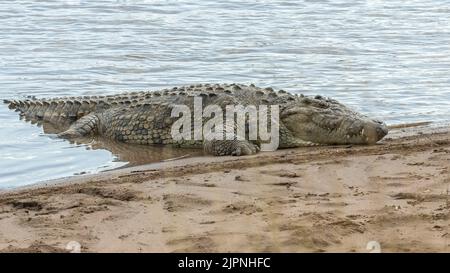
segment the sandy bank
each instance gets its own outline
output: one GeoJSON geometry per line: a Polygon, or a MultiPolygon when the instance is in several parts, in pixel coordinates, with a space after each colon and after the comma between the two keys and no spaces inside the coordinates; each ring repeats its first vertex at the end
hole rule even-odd
{"type": "MultiPolygon", "coordinates": [[[[374,146],[301,148],[238,158],[190,158],[109,172],[104,174],[78,177],[59,183],[53,182],[44,187],[32,187],[1,193],[0,198],[0,251],[64,251],[69,242],[76,241],[81,245],[81,251],[98,252],[123,251],[127,252],[220,251],[261,251],[278,252],[283,251],[306,252],[341,251],[367,252],[367,242],[379,241],[382,251],[435,251],[450,252],[450,196],[448,192],[450,183],[450,132],[435,133],[403,135],[374,146]]],[[[398,128],[397,134],[408,129],[398,128]]]]}

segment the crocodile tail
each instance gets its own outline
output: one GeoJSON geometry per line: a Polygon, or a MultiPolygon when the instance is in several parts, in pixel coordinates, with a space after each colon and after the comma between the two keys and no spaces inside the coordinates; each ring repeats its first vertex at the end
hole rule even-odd
{"type": "Polygon", "coordinates": [[[90,113],[102,108],[107,108],[110,106],[104,102],[87,98],[88,99],[62,98],[48,100],[44,99],[7,100],[4,100],[4,103],[8,104],[10,109],[14,109],[27,119],[32,120],[49,122],[55,124],[63,124],[71,123],[90,113]]]}
{"type": "Polygon", "coordinates": [[[25,108],[24,101],[20,100],[10,100],[4,99],[3,102],[8,105],[9,109],[13,109],[20,111],[25,108]]]}
{"type": "Polygon", "coordinates": [[[38,120],[42,120],[43,119],[43,115],[45,112],[49,107],[49,103],[45,101],[41,100],[29,99],[25,99],[23,100],[4,100],[4,103],[8,104],[8,107],[19,112],[24,116],[28,118],[33,118],[38,120]]]}
{"type": "Polygon", "coordinates": [[[14,101],[5,99],[3,101],[4,104],[7,104],[10,109],[15,109],[15,103],[12,102],[14,101]]]}

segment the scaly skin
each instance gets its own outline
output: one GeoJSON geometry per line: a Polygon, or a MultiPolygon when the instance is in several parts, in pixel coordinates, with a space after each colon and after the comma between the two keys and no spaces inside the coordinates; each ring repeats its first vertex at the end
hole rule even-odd
{"type": "Polygon", "coordinates": [[[58,135],[62,137],[70,138],[96,134],[118,141],[148,145],[161,144],[179,147],[202,147],[208,152],[215,155],[246,155],[256,153],[259,149],[259,141],[237,140],[217,140],[213,141],[193,140],[174,141],[171,136],[171,126],[179,118],[171,118],[173,105],[187,105],[193,113],[193,101],[195,96],[201,96],[203,100],[203,107],[213,104],[219,105],[225,112],[225,105],[280,105],[280,148],[330,144],[374,144],[387,134],[387,128],[384,123],[371,119],[352,110],[334,100],[320,96],[312,97],[294,95],[281,90],[276,92],[271,88],[260,88],[253,85],[229,84],[198,84],[151,92],[136,92],[107,96],[93,96],[46,99],[5,100],[11,109],[16,109],[28,120],[33,122],[48,123],[58,127],[67,129],[58,135]]]}

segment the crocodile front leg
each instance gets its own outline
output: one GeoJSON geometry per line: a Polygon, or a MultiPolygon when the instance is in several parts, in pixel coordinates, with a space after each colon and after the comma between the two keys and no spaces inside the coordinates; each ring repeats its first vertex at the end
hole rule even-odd
{"type": "Polygon", "coordinates": [[[204,151],[210,154],[217,156],[224,156],[228,155],[237,156],[249,155],[256,154],[260,148],[255,144],[249,141],[245,140],[210,140],[212,141],[205,140],[203,145],[204,151]]]}
{"type": "MultiPolygon", "coordinates": [[[[224,124],[223,128],[220,132],[216,132],[215,135],[222,135],[222,139],[215,139],[212,137],[208,137],[208,135],[204,135],[203,146],[205,152],[217,156],[227,156],[225,155],[239,156],[256,154],[260,149],[260,147],[250,141],[245,139],[245,135],[238,138],[236,134],[231,134],[233,135],[232,139],[227,139],[226,136],[227,135],[226,124],[224,124]]],[[[235,133],[239,132],[237,129],[237,124],[233,124],[230,131],[235,133]]],[[[245,132],[243,129],[241,132],[245,132]]]]}
{"type": "Polygon", "coordinates": [[[98,131],[98,127],[99,119],[97,115],[93,113],[91,113],[81,118],[74,123],[65,131],[57,135],[60,137],[65,138],[72,138],[81,137],[89,135],[94,134],[98,131]]]}

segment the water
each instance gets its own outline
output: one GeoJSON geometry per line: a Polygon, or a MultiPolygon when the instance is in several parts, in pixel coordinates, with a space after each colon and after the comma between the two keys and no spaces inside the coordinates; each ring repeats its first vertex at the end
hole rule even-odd
{"type": "MultiPolygon", "coordinates": [[[[188,83],[223,82],[251,83],[310,94],[320,94],[333,97],[359,110],[390,123],[421,121],[448,121],[450,112],[450,4],[446,1],[333,1],[254,1],[250,4],[238,1],[135,1],[66,0],[62,1],[0,1],[0,98],[19,98],[26,95],[42,97],[109,94],[133,90],[154,89],[188,83]]],[[[111,149],[94,148],[98,142],[76,145],[42,133],[42,129],[19,120],[17,114],[0,105],[0,187],[14,187],[48,179],[82,173],[96,172],[135,162],[146,162],[187,153],[149,150],[134,157],[130,155],[143,149],[131,149],[132,153],[121,153],[129,148],[111,149]]]]}

